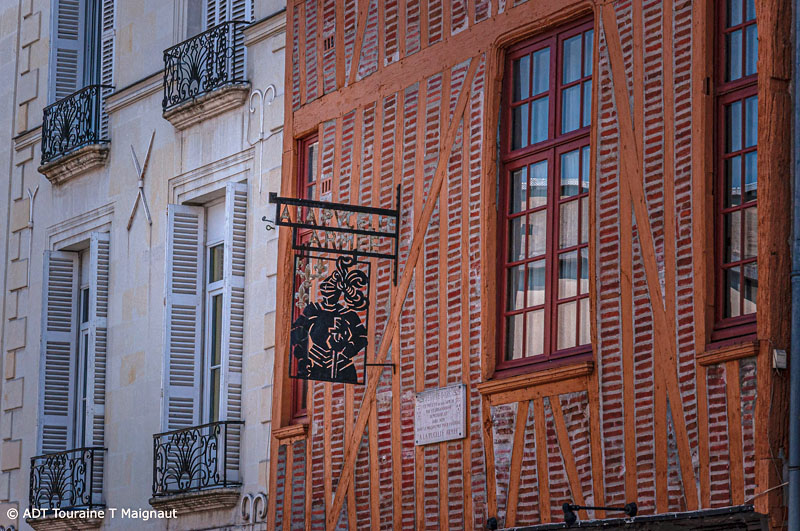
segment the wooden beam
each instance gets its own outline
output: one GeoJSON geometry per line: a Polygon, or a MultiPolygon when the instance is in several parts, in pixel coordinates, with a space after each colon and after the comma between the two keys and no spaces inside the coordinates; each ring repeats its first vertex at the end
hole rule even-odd
{"type": "Polygon", "coordinates": [[[638,225],[648,288],[652,305],[656,351],[656,378],[663,378],[671,404],[683,482],[688,510],[695,510],[698,506],[694,472],[686,427],[683,405],[677,380],[676,345],[675,330],[667,328],[670,323],[666,316],[662,301],[652,233],[643,187],[639,163],[640,159],[635,141],[622,55],[620,38],[613,4],[604,4],[601,8],[604,29],[607,39],[620,134],[619,144],[623,190],[632,200],[638,225]]]}
{"type": "Polygon", "coordinates": [[[535,443],[537,459],[537,484],[539,491],[539,498],[540,518],[542,523],[547,523],[551,521],[551,515],[549,483],[549,472],[547,450],[547,437],[543,403],[543,398],[538,398],[533,401],[534,409],[535,435],[535,443]]]}
{"type": "MultiPolygon", "coordinates": [[[[306,55],[306,41],[307,37],[306,30],[306,23],[305,2],[298,3],[298,25],[299,29],[298,44],[298,53],[299,57],[297,59],[299,63],[300,105],[307,103],[307,82],[306,78],[307,74],[306,55]]],[[[293,77],[289,76],[290,84],[285,87],[293,87],[293,77]]],[[[289,61],[286,65],[287,70],[292,67],[293,62],[289,61]]]]}
{"type": "MultiPolygon", "coordinates": [[[[419,256],[426,229],[432,215],[435,203],[441,189],[446,167],[443,161],[448,159],[453,146],[453,140],[465,109],[470,86],[477,67],[478,59],[473,59],[470,64],[463,87],[459,95],[457,106],[446,135],[442,143],[442,151],[421,216],[421,224],[415,228],[407,262],[398,285],[398,297],[392,306],[375,363],[384,363],[390,346],[394,331],[398,323],[404,300],[409,288],[414,267],[419,256]]],[[[333,505],[334,510],[332,514],[341,509],[343,502],[343,494],[351,481],[350,473],[354,466],[358,447],[357,443],[366,426],[367,416],[364,412],[368,414],[374,405],[380,369],[371,367],[364,398],[364,403],[360,409],[353,435],[347,445],[342,477],[337,487],[333,505]]],[[[333,516],[327,519],[327,527],[332,530],[335,526],[336,520],[333,516]]]]}
{"type": "Polygon", "coordinates": [[[725,365],[727,403],[728,431],[730,458],[730,468],[731,500],[733,505],[740,505],[744,503],[743,443],[742,436],[741,405],[739,361],[727,361],[725,365]]]}
{"type": "Polygon", "coordinates": [[[419,0],[420,8],[420,50],[421,50],[429,46],[429,4],[430,0],[419,0]]]}
{"type": "MultiPolygon", "coordinates": [[[[549,398],[554,419],[559,446],[564,462],[565,468],[569,482],[572,498],[577,505],[585,505],[585,502],[576,464],[566,425],[564,418],[563,409],[558,395],[554,395],[549,398]]],[[[586,510],[581,510],[579,512],[581,519],[587,519],[588,517],[586,510]]]]}
{"type": "MultiPolygon", "coordinates": [[[[356,35],[348,78],[348,86],[355,84],[355,79],[359,66],[360,59],[366,22],[369,12],[370,0],[356,0],[358,3],[358,15],[356,35]]],[[[357,104],[362,106],[364,102],[357,104]]]]}
{"type": "MultiPolygon", "coordinates": [[[[323,39],[324,17],[324,9],[323,0],[316,0],[316,30],[315,34],[316,38],[316,50],[317,58],[316,62],[317,86],[317,99],[325,94],[324,85],[323,39]]],[[[318,123],[322,123],[321,119],[318,123]]],[[[320,135],[320,141],[322,138],[320,135]]]]}
{"type": "Polygon", "coordinates": [[[380,76],[370,75],[355,84],[351,73],[351,84],[339,90],[328,93],[296,111],[294,115],[292,129],[287,129],[296,139],[308,133],[319,123],[339,114],[341,108],[351,108],[373,102],[376,94],[396,92],[410,85],[409,72],[414,72],[413,80],[426,78],[492,49],[499,37],[508,33],[510,27],[524,31],[536,31],[570,19],[586,10],[586,3],[582,0],[551,0],[547,2],[530,1],[514,7],[492,19],[470,27],[449,38],[403,58],[385,67],[380,76]],[[529,21],[520,27],[520,20],[529,21]]]}
{"type": "Polygon", "coordinates": [[[510,469],[511,470],[507,501],[505,527],[516,527],[516,521],[519,491],[521,471],[522,459],[525,443],[524,439],[528,414],[529,405],[529,401],[522,401],[517,404],[516,422],[512,450],[510,469]]]}
{"type": "Polygon", "coordinates": [[[496,517],[498,513],[496,489],[497,488],[493,436],[493,423],[491,415],[491,406],[486,397],[483,397],[481,406],[482,416],[483,438],[484,442],[486,465],[487,489],[487,513],[489,517],[494,516],[496,517]]]}
{"type": "MultiPolygon", "coordinates": [[[[332,384],[328,382],[320,384],[324,386],[324,400],[323,404],[324,416],[323,454],[324,464],[324,506],[326,510],[326,516],[328,516],[328,508],[331,504],[332,492],[332,476],[333,474],[331,446],[332,430],[333,419],[332,414],[332,384]]],[[[338,511],[336,516],[338,521],[338,511]]]]}
{"type": "Polygon", "coordinates": [[[377,33],[378,31],[378,49],[377,68],[377,72],[381,72],[385,65],[386,54],[385,50],[386,46],[386,32],[385,9],[385,2],[381,0],[377,0],[378,14],[377,33]]]}
{"type": "Polygon", "coordinates": [[[344,35],[345,31],[344,26],[344,15],[343,11],[345,2],[341,1],[335,3],[335,48],[336,70],[336,84],[337,90],[343,88],[345,81],[345,54],[344,35]]]}
{"type": "Polygon", "coordinates": [[[398,33],[397,38],[398,54],[398,58],[401,59],[406,56],[406,44],[407,22],[407,9],[406,0],[398,0],[397,6],[398,12],[398,33]]]}
{"type": "Polygon", "coordinates": [[[291,512],[292,490],[293,464],[294,452],[293,443],[285,444],[286,460],[284,479],[283,508],[283,517],[284,523],[291,522],[292,510],[291,512]]]}

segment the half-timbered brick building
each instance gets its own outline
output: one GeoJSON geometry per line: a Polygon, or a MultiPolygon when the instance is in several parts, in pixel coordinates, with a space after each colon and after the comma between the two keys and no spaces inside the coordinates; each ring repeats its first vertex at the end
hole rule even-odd
{"type": "MultiPolygon", "coordinates": [[[[525,0],[292,0],[287,9],[287,56],[282,196],[400,210],[397,284],[390,262],[371,258],[366,362],[391,366],[368,366],[365,386],[289,379],[290,328],[298,311],[291,232],[281,228],[268,521],[277,529],[489,529],[564,522],[563,504],[619,507],[635,501],[642,528],[659,528],[666,512],[689,525],[782,526],[784,517],[781,489],[786,442],[787,376],[772,351],[789,348],[789,106],[791,3],[786,0],[525,0]],[[418,393],[457,384],[466,385],[465,437],[424,445],[415,443],[415,402],[418,393]]],[[[581,521],[624,516],[616,511],[574,510],[581,521]]]]}

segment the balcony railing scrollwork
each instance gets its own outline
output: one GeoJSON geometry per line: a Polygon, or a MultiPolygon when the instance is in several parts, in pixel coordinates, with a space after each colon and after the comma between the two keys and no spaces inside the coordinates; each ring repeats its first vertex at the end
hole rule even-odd
{"type": "Polygon", "coordinates": [[[104,96],[112,87],[105,85],[89,85],[67,96],[44,108],[42,129],[41,160],[44,165],[87,145],[100,144],[109,142],[107,131],[104,121],[104,96]]]}
{"type": "Polygon", "coordinates": [[[69,509],[82,508],[91,509],[103,507],[102,494],[102,465],[104,448],[96,447],[86,447],[33,457],[31,461],[29,504],[30,508],[49,509],[69,509]]]}
{"type": "Polygon", "coordinates": [[[156,434],[154,436],[153,481],[153,497],[166,496],[217,488],[237,487],[241,485],[239,478],[239,452],[243,421],[220,421],[189,428],[156,434]]]}
{"type": "Polygon", "coordinates": [[[226,85],[231,85],[245,83],[244,50],[242,29],[250,23],[242,21],[228,21],[215,26],[164,51],[164,97],[162,103],[163,110],[167,111],[186,102],[197,98],[226,85]]]}

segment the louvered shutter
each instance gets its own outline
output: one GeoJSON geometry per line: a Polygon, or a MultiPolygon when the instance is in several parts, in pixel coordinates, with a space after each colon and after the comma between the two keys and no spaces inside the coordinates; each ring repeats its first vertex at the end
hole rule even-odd
{"type": "MultiPolygon", "coordinates": [[[[101,26],[100,83],[108,87],[113,86],[114,77],[113,74],[115,42],[115,0],[102,0],[101,26]]],[[[103,104],[101,110],[101,139],[108,139],[108,115],[105,110],[105,106],[106,98],[113,92],[112,88],[102,88],[103,100],[103,104]]]]}
{"type": "Polygon", "coordinates": [[[38,449],[41,454],[69,450],[73,445],[73,418],[75,361],[76,355],[78,283],[79,260],[77,253],[46,251],[44,258],[43,300],[40,372],[40,416],[38,449]]]}
{"type": "MultiPolygon", "coordinates": [[[[226,420],[240,420],[242,416],[242,376],[244,328],[245,324],[244,308],[246,237],[248,191],[246,183],[228,183],[226,187],[225,210],[225,223],[223,281],[223,321],[222,338],[223,368],[221,384],[222,393],[220,418],[226,420]]],[[[237,425],[228,425],[227,452],[228,477],[238,481],[239,453],[241,446],[241,427],[237,425]]]]}
{"type": "Polygon", "coordinates": [[[204,243],[204,209],[197,207],[170,204],[168,208],[168,219],[166,261],[166,311],[165,336],[164,407],[164,426],[167,431],[199,425],[200,413],[202,326],[203,267],[204,243]]]}
{"type": "Polygon", "coordinates": [[[64,98],[82,87],[84,71],[85,7],[83,0],[54,0],[53,5],[54,11],[52,36],[49,81],[49,98],[51,102],[64,98]]]}
{"type": "MultiPolygon", "coordinates": [[[[110,241],[108,233],[92,233],[89,253],[90,265],[89,291],[90,295],[89,310],[89,335],[87,377],[87,392],[92,394],[86,398],[88,404],[85,424],[88,428],[84,445],[105,448],[104,426],[108,334],[107,321],[109,298],[110,241]]],[[[96,451],[94,461],[92,490],[98,500],[102,498],[104,452],[96,451]]]]}
{"type": "MultiPolygon", "coordinates": [[[[232,21],[237,20],[250,22],[253,18],[253,11],[254,9],[253,0],[207,0],[206,9],[206,21],[207,29],[227,21],[232,21]]],[[[232,72],[232,79],[241,81],[245,79],[246,52],[243,41],[244,37],[240,30],[234,34],[234,41],[233,45],[236,52],[233,57],[232,72]]]]}

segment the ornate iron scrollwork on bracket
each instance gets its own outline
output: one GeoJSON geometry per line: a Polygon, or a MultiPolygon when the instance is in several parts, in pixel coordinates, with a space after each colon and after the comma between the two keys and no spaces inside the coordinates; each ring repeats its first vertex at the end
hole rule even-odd
{"type": "Polygon", "coordinates": [[[397,188],[397,209],[374,208],[328,202],[277,197],[274,193],[270,194],[270,202],[276,204],[274,221],[265,219],[268,230],[275,226],[291,227],[294,256],[294,280],[293,295],[294,317],[290,338],[290,377],[294,378],[364,385],[366,378],[365,367],[370,365],[365,358],[369,312],[369,293],[372,264],[370,258],[393,260],[393,277],[396,284],[399,237],[400,187],[397,188]]]}

